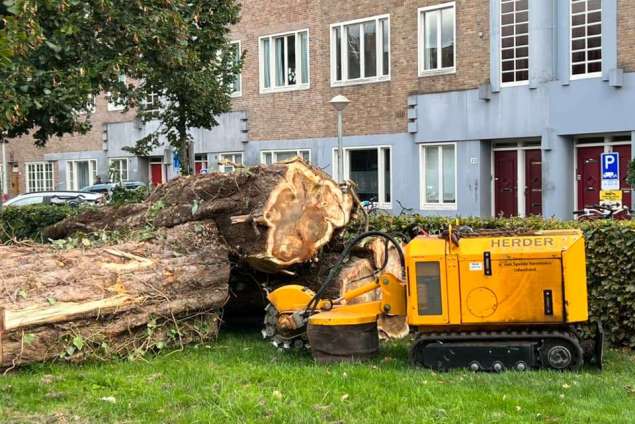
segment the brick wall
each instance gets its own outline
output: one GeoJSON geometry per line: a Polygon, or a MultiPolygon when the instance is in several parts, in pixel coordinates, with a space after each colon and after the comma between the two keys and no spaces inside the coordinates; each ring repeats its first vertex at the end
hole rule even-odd
{"type": "Polygon", "coordinates": [[[618,0],[618,66],[623,68],[627,72],[635,72],[635,1],[631,0],[618,0]]]}
{"type": "MultiPolygon", "coordinates": [[[[96,100],[96,110],[91,116],[92,129],[84,135],[77,134],[67,135],[61,138],[57,137],[50,139],[45,148],[38,148],[34,146],[32,137],[24,136],[10,141],[7,145],[7,154],[8,160],[16,165],[9,167],[9,182],[19,182],[19,186],[11,186],[10,195],[26,192],[26,162],[44,161],[44,154],[53,153],[58,153],[88,151],[99,151],[103,149],[102,139],[103,125],[112,122],[131,121],[134,117],[134,112],[122,113],[118,111],[108,112],[107,107],[107,100],[105,96],[98,96],[96,100]],[[18,171],[16,177],[14,169],[18,171]]],[[[59,183],[57,163],[53,166],[54,172],[54,184],[59,183]]]]}
{"type": "Polygon", "coordinates": [[[244,2],[241,21],[234,30],[233,39],[241,41],[243,50],[247,51],[242,80],[243,96],[234,100],[234,109],[249,111],[250,140],[269,140],[325,137],[336,136],[336,116],[328,102],[334,95],[343,94],[352,101],[345,113],[345,130],[347,135],[381,134],[407,131],[406,102],[409,93],[421,91],[443,91],[475,88],[489,78],[489,0],[457,0],[457,73],[450,75],[418,78],[417,32],[417,8],[442,3],[447,0],[360,0],[353,2],[334,0],[288,0],[284,1],[251,0],[244,2]],[[391,81],[337,88],[332,88],[330,82],[330,24],[374,16],[390,13],[391,41],[391,81]],[[268,94],[259,94],[259,74],[258,37],[309,28],[310,90],[268,94]]]}

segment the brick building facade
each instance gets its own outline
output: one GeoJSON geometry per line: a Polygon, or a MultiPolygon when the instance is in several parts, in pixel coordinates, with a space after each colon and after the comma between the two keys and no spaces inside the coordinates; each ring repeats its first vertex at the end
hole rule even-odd
{"type": "MultiPolygon", "coordinates": [[[[629,0],[363,0],[352,2],[331,0],[243,1],[242,20],[232,31],[232,38],[246,54],[238,93],[233,97],[233,112],[220,117],[220,126],[211,131],[193,129],[198,169],[232,171],[225,161],[253,164],[281,160],[297,154],[335,174],[336,116],[328,100],[341,93],[352,101],[345,111],[345,175],[358,183],[362,196],[398,213],[400,204],[424,213],[452,215],[520,215],[539,214],[569,218],[573,209],[598,201],[598,160],[602,151],[620,152],[623,175],[633,153],[635,96],[635,7],[629,0]]],[[[156,128],[156,122],[141,126],[130,113],[109,112],[102,97],[93,116],[94,129],[89,135],[55,140],[43,151],[33,150],[25,143],[8,144],[18,169],[24,169],[23,160],[51,162],[56,187],[65,188],[79,179],[73,160],[94,160],[94,174],[105,174],[112,160],[125,160],[127,178],[161,182],[174,175],[169,151],[161,147],[146,158],[134,157],[121,149],[156,128]]],[[[632,202],[629,185],[622,181],[624,202],[632,202]]]]}

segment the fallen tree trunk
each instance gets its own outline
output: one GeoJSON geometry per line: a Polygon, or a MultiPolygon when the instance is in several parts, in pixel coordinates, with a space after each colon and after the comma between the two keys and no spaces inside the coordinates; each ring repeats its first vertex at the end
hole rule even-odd
{"type": "MultiPolygon", "coordinates": [[[[52,239],[65,238],[79,232],[117,231],[130,241],[103,247],[61,250],[50,246],[21,246],[0,247],[3,275],[0,279],[0,309],[4,309],[0,361],[0,368],[10,368],[23,364],[58,358],[80,360],[88,356],[137,355],[168,346],[212,339],[218,332],[221,310],[230,296],[230,275],[271,275],[273,281],[281,275],[293,278],[295,268],[310,269],[316,266],[318,253],[350,219],[353,203],[352,194],[344,192],[328,175],[300,160],[256,168],[237,174],[214,174],[179,178],[155,190],[144,203],[92,209],[47,228],[44,235],[52,239]],[[137,235],[143,235],[140,241],[134,241],[137,235]]],[[[262,279],[258,278],[253,295],[262,298],[262,279]]]]}
{"type": "Polygon", "coordinates": [[[62,357],[79,360],[88,353],[100,355],[116,354],[126,356],[198,339],[202,341],[215,337],[218,331],[220,311],[227,299],[230,264],[227,249],[214,222],[207,221],[158,230],[153,239],[142,242],[132,241],[113,246],[89,249],[59,250],[44,246],[0,246],[3,272],[0,281],[1,304],[4,309],[4,330],[0,368],[10,368],[22,364],[62,357]],[[192,331],[194,323],[199,327],[192,331]]]}
{"type": "Polygon", "coordinates": [[[215,221],[222,236],[233,253],[243,259],[253,268],[265,272],[276,272],[295,264],[304,263],[314,258],[320,248],[330,241],[335,231],[347,225],[350,219],[353,202],[351,194],[346,193],[325,173],[298,159],[290,162],[252,168],[245,172],[232,174],[216,174],[182,177],[160,187],[154,191],[144,203],[119,207],[100,208],[63,221],[46,229],[44,236],[54,239],[64,238],[77,231],[90,232],[105,230],[137,229],[147,226],[169,228],[183,223],[210,219],[215,221]]]}

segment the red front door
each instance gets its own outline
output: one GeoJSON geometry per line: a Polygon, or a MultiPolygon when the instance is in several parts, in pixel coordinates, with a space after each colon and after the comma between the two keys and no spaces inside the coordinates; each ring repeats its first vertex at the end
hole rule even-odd
{"type": "Polygon", "coordinates": [[[495,207],[495,216],[518,216],[517,179],[517,151],[497,151],[494,153],[495,207]]]}
{"type": "Polygon", "coordinates": [[[586,207],[590,207],[599,204],[599,197],[601,186],[601,155],[604,151],[604,146],[597,147],[582,147],[578,148],[577,163],[577,177],[578,208],[580,210],[586,207]]]}
{"type": "Polygon", "coordinates": [[[525,150],[525,185],[526,215],[542,215],[542,154],[541,150],[538,149],[534,150],[525,150]]]}
{"type": "Polygon", "coordinates": [[[619,158],[621,189],[623,193],[622,202],[624,205],[631,206],[632,194],[630,185],[627,181],[629,165],[631,160],[631,145],[621,145],[619,146],[613,146],[612,148],[613,152],[619,152],[619,158]]]}
{"type": "Polygon", "coordinates": [[[163,167],[162,163],[151,163],[150,166],[151,176],[151,180],[152,186],[156,187],[157,186],[162,184],[163,182],[163,167]]]}

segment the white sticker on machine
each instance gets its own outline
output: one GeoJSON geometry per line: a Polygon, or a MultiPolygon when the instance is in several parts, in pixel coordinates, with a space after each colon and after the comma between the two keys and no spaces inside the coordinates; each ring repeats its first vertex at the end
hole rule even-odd
{"type": "Polygon", "coordinates": [[[482,262],[470,262],[469,266],[469,270],[472,271],[481,271],[483,270],[483,266],[482,262]]]}

